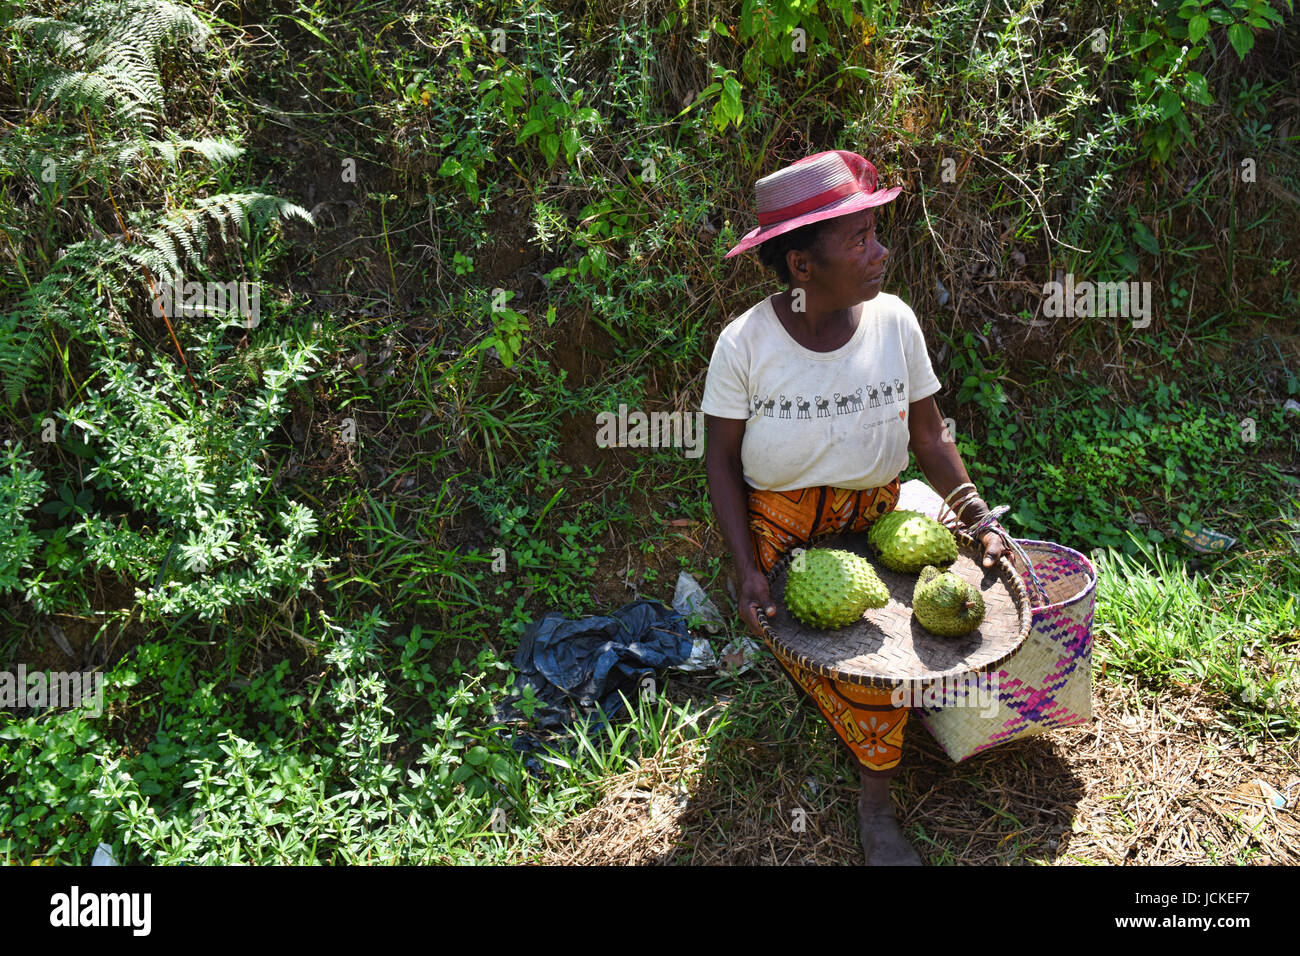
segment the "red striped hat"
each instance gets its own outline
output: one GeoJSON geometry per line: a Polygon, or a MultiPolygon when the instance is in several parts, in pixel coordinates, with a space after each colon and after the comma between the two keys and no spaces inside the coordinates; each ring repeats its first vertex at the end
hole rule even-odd
{"type": "Polygon", "coordinates": [[[882,205],[895,199],[902,191],[901,185],[878,191],[877,169],[862,156],[846,150],[832,150],[809,156],[758,180],[756,187],[759,226],[744,237],[725,257],[729,258],[754,247],[766,240],[808,224],[882,205]]]}

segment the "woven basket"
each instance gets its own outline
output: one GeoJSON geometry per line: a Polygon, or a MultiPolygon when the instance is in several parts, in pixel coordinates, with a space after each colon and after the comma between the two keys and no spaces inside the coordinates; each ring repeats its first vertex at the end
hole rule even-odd
{"type": "Polygon", "coordinates": [[[981,592],[988,610],[979,628],[962,638],[940,638],[925,630],[914,618],[911,604],[918,575],[893,572],[884,566],[866,543],[866,532],[840,533],[818,537],[810,547],[845,550],[865,558],[889,593],[887,606],[867,610],[856,623],[832,631],[806,626],[793,617],[785,606],[785,586],[793,552],[782,557],[767,574],[771,597],[778,610],[771,620],[758,608],[758,619],[768,645],[812,672],[846,683],[901,691],[916,700],[934,680],[956,681],[973,672],[986,671],[1009,660],[1029,636],[1032,605],[1027,588],[1006,556],[994,570],[981,567],[982,546],[960,528],[953,530],[959,557],[948,569],[981,592]]]}
{"type": "Polygon", "coordinates": [[[1092,623],[1095,606],[1096,570],[1083,554],[1057,543],[1027,539],[1016,539],[1026,552],[1046,591],[1045,599],[1031,587],[1032,619],[1028,639],[1011,657],[982,676],[980,686],[946,688],[942,700],[946,706],[917,706],[914,710],[951,759],[958,762],[998,744],[1089,721],[1092,717],[1091,692],[1092,623]]]}

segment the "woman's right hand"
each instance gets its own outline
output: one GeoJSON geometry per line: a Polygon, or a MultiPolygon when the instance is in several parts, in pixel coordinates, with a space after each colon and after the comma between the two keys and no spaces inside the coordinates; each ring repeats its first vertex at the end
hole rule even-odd
{"type": "Polygon", "coordinates": [[[758,569],[748,518],[748,494],[741,458],[741,451],[747,420],[714,417],[706,414],[706,470],[708,475],[710,494],[721,531],[735,562],[735,567],[740,579],[736,597],[737,611],[750,634],[761,640],[764,636],[755,610],[761,607],[769,617],[776,612],[764,574],[758,569]]]}
{"type": "Polygon", "coordinates": [[[771,598],[767,580],[761,571],[754,569],[743,576],[738,597],[738,608],[741,618],[753,636],[762,640],[764,635],[757,616],[756,608],[761,607],[765,615],[770,619],[776,612],[776,607],[771,598]]]}

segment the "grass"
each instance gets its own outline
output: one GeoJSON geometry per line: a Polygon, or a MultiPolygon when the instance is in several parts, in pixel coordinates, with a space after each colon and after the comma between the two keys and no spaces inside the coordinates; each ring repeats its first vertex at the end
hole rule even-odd
{"type": "Polygon", "coordinates": [[[1221,713],[1233,732],[1247,738],[1275,735],[1293,744],[1300,729],[1300,622],[1295,595],[1300,584],[1300,542],[1293,531],[1279,545],[1290,550],[1270,553],[1268,572],[1261,574],[1257,562],[1262,555],[1244,556],[1211,573],[1191,574],[1185,563],[1144,545],[1140,561],[1109,550],[1099,564],[1099,607],[1095,633],[1108,639],[1099,662],[1157,685],[1198,685],[1222,700],[1221,713]]]}
{"type": "MultiPolygon", "coordinates": [[[[533,3],[310,4],[265,20],[272,44],[248,45],[220,19],[203,55],[174,46],[159,55],[167,120],[148,136],[229,137],[243,152],[113,164],[110,157],[141,138],[119,89],[93,100],[35,99],[50,58],[11,26],[0,62],[3,148],[0,365],[13,396],[2,423],[12,445],[0,490],[11,547],[0,661],[101,669],[109,676],[106,715],[56,711],[0,714],[0,860],[84,862],[102,839],[122,862],[446,863],[557,860],[584,845],[574,820],[630,856],[683,862],[764,861],[806,853],[854,859],[856,775],[819,719],[797,720],[798,698],[766,657],[741,678],[674,677],[625,724],[577,728],[534,755],[515,751],[494,707],[510,690],[510,656],[528,620],[552,608],[574,617],[649,596],[668,601],[679,570],[692,572],[725,610],[730,559],[717,531],[700,462],[674,449],[596,449],[594,413],[609,408],[692,409],[718,329],[772,287],[754,262],[720,257],[750,227],[753,178],[818,148],[858,148],[904,190],[889,221],[893,286],[920,315],[963,456],[990,503],[1011,503],[1010,527],[1094,553],[1101,576],[1095,629],[1099,678],[1130,696],[1170,692],[1212,701],[1219,730],[1264,759],[1293,747],[1298,727],[1296,493],[1286,471],[1300,455],[1300,427],[1278,406],[1298,397],[1290,195],[1300,191],[1294,147],[1267,130],[1297,90],[1265,52],[1292,35],[1259,31],[1254,55],[1204,54],[1178,67],[1157,57],[1182,43],[1174,13],[1142,55],[1129,55],[1144,13],[1130,3],[1104,21],[1109,47],[1090,49],[1091,7],[1064,4],[1055,23],[953,0],[924,11],[883,9],[870,21],[841,1],[804,16],[812,42],[796,55],[785,34],[718,6],[533,3]],[[69,308],[35,295],[69,246],[101,236],[119,207],[138,233],[211,195],[255,189],[315,210],[314,221],[244,217],[174,250],[196,277],[258,277],[267,311],[259,328],[175,323],[200,395],[193,394],[166,326],[150,317],[138,269],[66,269],[69,308]],[[1151,278],[1159,307],[1151,329],[1077,317],[1035,327],[1038,287],[1059,268],[1087,278],[1151,278]],[[1182,102],[1157,122],[1141,99],[1195,69],[1210,77],[1214,103],[1182,102]],[[1271,182],[1225,184],[1216,157],[1248,146],[1271,182]],[[686,837],[617,803],[624,792],[650,794],[686,822],[686,837]],[[1191,556],[1176,536],[1206,526],[1241,539],[1225,556],[1191,556]],[[239,516],[236,551],[210,531],[221,509],[239,516]],[[186,432],[190,458],[165,453],[166,427],[186,432]],[[32,156],[71,156],[49,184],[32,156]],[[276,516],[309,512],[317,524],[290,532],[276,516]],[[143,452],[106,467],[115,444],[143,452]],[[52,623],[67,634],[70,658],[49,638],[52,623]],[[242,595],[225,596],[223,572],[244,583],[242,595]],[[57,440],[31,440],[48,415],[57,440]]],[[[1097,860],[1052,842],[1061,807],[1002,801],[1016,774],[1059,782],[1049,751],[1027,747],[954,772],[917,741],[902,785],[907,810],[945,774],[968,795],[909,817],[908,832],[935,862],[1097,860]]],[[[1210,842],[1206,859],[1252,859],[1266,851],[1210,842]]],[[[50,0],[39,15],[76,13],[50,0]]]]}

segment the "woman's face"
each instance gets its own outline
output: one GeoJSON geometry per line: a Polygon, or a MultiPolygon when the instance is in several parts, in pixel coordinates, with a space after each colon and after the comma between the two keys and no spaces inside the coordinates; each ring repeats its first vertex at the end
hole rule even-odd
{"type": "Polygon", "coordinates": [[[884,271],[890,252],[876,238],[876,207],[831,220],[812,256],[799,254],[799,269],[791,269],[793,282],[816,292],[816,298],[831,308],[847,308],[877,296],[882,288],[884,271]]]}

